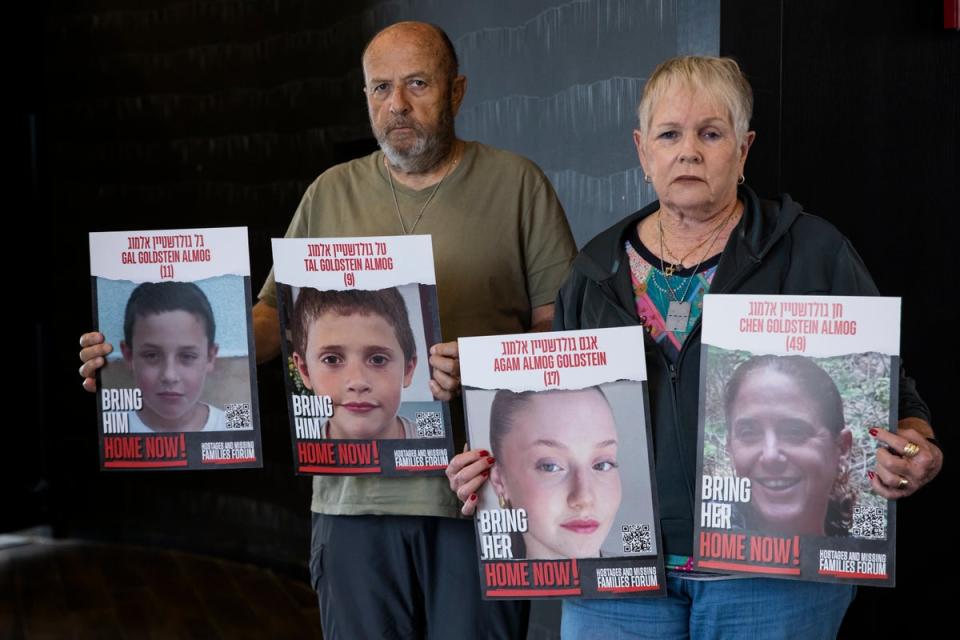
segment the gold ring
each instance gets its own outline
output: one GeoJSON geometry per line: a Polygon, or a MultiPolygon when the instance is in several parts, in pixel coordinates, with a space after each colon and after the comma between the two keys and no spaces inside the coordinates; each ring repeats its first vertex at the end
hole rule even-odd
{"type": "Polygon", "coordinates": [[[909,458],[916,456],[920,452],[920,448],[916,443],[910,442],[904,446],[903,451],[903,456],[909,458]]]}
{"type": "Polygon", "coordinates": [[[897,485],[897,490],[902,490],[906,488],[909,484],[909,482],[907,478],[901,476],[899,481],[897,485]]]}

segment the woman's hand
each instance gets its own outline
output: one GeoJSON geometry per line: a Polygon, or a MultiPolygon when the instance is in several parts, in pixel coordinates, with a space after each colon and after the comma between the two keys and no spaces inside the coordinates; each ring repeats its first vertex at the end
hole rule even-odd
{"type": "Polygon", "coordinates": [[[464,515],[472,515],[476,508],[478,499],[477,492],[489,476],[489,470],[496,461],[487,450],[469,450],[465,447],[463,453],[459,454],[452,459],[447,467],[446,472],[451,490],[455,492],[458,498],[464,503],[460,512],[464,515]]]}
{"type": "Polygon", "coordinates": [[[103,334],[95,331],[81,335],[80,342],[81,349],[79,355],[82,365],[79,370],[79,375],[83,378],[82,387],[89,392],[96,392],[96,371],[106,363],[106,356],[114,350],[110,343],[106,343],[103,334]]]}
{"type": "Polygon", "coordinates": [[[889,499],[896,499],[911,495],[934,478],[942,468],[943,454],[939,448],[926,439],[928,433],[932,437],[932,429],[925,421],[914,418],[901,420],[897,433],[892,433],[884,429],[871,429],[870,433],[884,446],[878,447],[876,470],[868,473],[875,492],[889,499]]]}

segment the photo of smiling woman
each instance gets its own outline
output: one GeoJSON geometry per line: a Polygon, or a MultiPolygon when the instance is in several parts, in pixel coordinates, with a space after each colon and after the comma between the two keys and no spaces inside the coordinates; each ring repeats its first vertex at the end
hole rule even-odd
{"type": "MultiPolygon", "coordinates": [[[[489,442],[474,438],[473,446],[488,446],[495,461],[483,490],[479,512],[481,522],[498,512],[504,520],[512,519],[509,557],[513,559],[591,558],[623,555],[622,528],[642,523],[653,524],[647,466],[647,453],[642,443],[643,419],[635,414],[638,383],[618,382],[580,389],[515,392],[508,390],[470,392],[487,394],[483,409],[489,409],[489,442]],[[632,421],[628,407],[635,409],[632,421]]],[[[481,414],[473,395],[468,396],[468,421],[472,426],[481,414]]],[[[655,553],[656,543],[652,536],[650,553],[655,553]]]]}
{"type": "Polygon", "coordinates": [[[491,484],[504,508],[522,509],[526,512],[527,530],[514,547],[514,556],[533,559],[584,558],[599,556],[601,544],[609,532],[623,496],[619,471],[617,430],[609,403],[597,387],[585,389],[517,393],[507,390],[498,391],[491,408],[490,428],[491,450],[500,463],[491,470],[491,484]]]}
{"type": "Polygon", "coordinates": [[[727,430],[726,448],[736,475],[750,480],[751,499],[739,509],[746,529],[798,535],[848,535],[855,498],[849,486],[849,457],[853,440],[851,430],[846,427],[843,401],[836,384],[827,372],[808,357],[764,355],[752,358],[739,365],[726,384],[724,402],[727,430]]]}

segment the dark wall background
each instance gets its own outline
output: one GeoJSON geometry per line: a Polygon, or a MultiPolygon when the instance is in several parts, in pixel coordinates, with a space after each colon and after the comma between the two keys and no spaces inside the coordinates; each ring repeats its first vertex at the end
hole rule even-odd
{"type": "Polygon", "coordinates": [[[918,495],[898,503],[897,589],[861,588],[841,633],[846,637],[895,637],[917,627],[900,614],[909,604],[934,619],[945,616],[946,592],[935,585],[944,565],[935,560],[951,547],[952,535],[944,520],[954,499],[954,457],[958,411],[953,400],[958,379],[953,328],[960,318],[952,295],[946,293],[960,203],[960,33],[944,31],[941,1],[860,2],[723,0],[722,9],[721,52],[738,58],[751,78],[757,96],[753,127],[759,132],[747,165],[747,179],[762,195],[786,191],[811,211],[829,219],[852,240],[884,294],[903,297],[902,359],[933,412],[934,424],[946,451],[947,467],[937,480],[918,495]]]}
{"type": "Polygon", "coordinates": [[[162,545],[256,561],[303,574],[309,531],[309,480],[293,476],[282,389],[277,362],[259,370],[265,463],[263,470],[177,473],[98,473],[94,399],[76,385],[76,340],[81,330],[91,326],[87,234],[91,230],[247,225],[250,232],[254,293],[270,268],[269,238],[282,235],[305,187],[326,167],[371,149],[358,63],[361,47],[383,18],[372,3],[317,3],[304,0],[262,1],[60,0],[35,13],[22,36],[24,56],[36,69],[27,78],[26,105],[16,126],[28,152],[21,191],[28,210],[18,217],[23,231],[43,238],[20,298],[28,301],[28,361],[40,364],[23,385],[36,400],[20,455],[15,456],[14,498],[21,507],[4,514],[10,527],[49,521],[58,535],[162,545]]]}
{"type": "MultiPolygon", "coordinates": [[[[304,188],[323,168],[372,149],[360,85],[359,54],[365,40],[383,25],[406,17],[435,19],[451,31],[471,76],[470,99],[457,123],[462,133],[535,156],[560,187],[580,240],[643,203],[640,191],[616,202],[610,176],[631,173],[632,93],[656,61],[647,52],[651,15],[663,15],[671,31],[659,39],[680,53],[717,45],[716,11],[720,11],[719,48],[742,61],[758,95],[753,127],[760,133],[746,170],[749,181],[762,195],[786,191],[851,237],[885,294],[904,296],[903,355],[933,411],[949,459],[957,413],[947,398],[957,379],[951,348],[957,315],[946,285],[947,259],[957,225],[960,36],[942,31],[942,3],[930,0],[832,2],[828,0],[627,2],[613,1],[449,3],[436,0],[336,3],[301,0],[51,0],[10,20],[16,90],[9,127],[16,170],[7,207],[8,269],[16,270],[8,388],[11,409],[8,428],[3,530],[50,522],[58,534],[170,546],[250,560],[302,573],[307,549],[309,482],[292,476],[285,413],[277,363],[259,370],[266,467],[259,471],[102,474],[97,471],[94,402],[77,384],[76,335],[91,323],[86,232],[94,230],[231,225],[250,226],[253,282],[261,282],[270,266],[268,238],[282,233],[304,188]],[[563,59],[538,83],[500,62],[485,69],[482,62],[518,34],[552,48],[532,56],[536,66],[563,59]],[[599,25],[611,31],[600,41],[611,63],[565,57],[561,42],[587,46],[586,33],[599,25]],[[520,137],[497,132],[483,113],[497,107],[525,117],[520,137]],[[552,137],[538,130],[551,115],[560,132],[552,137]],[[583,124],[604,140],[566,130],[583,124]]],[[[845,626],[845,634],[886,636],[917,623],[907,606],[924,615],[940,593],[931,586],[949,542],[943,505],[951,503],[949,466],[941,480],[899,508],[899,587],[895,590],[862,589],[845,626]]]]}
{"type": "Polygon", "coordinates": [[[97,471],[92,399],[78,389],[74,375],[77,333],[90,325],[86,233],[93,230],[249,225],[254,291],[270,269],[269,237],[281,235],[306,185],[328,166],[372,150],[358,61],[363,44],[381,27],[401,19],[426,19],[443,25],[454,42],[471,83],[457,124],[462,134],[512,149],[537,159],[556,183],[582,241],[654,197],[640,178],[629,134],[640,86],[657,61],[680,52],[717,52],[719,45],[719,1],[545,0],[493,0],[482,4],[423,0],[359,2],[346,6],[300,0],[84,0],[55,0],[24,22],[32,32],[23,41],[28,60],[37,61],[20,126],[29,140],[24,189],[34,198],[23,233],[41,216],[54,231],[46,243],[56,262],[42,262],[43,289],[33,289],[31,332],[40,364],[32,381],[38,408],[16,494],[25,507],[14,511],[14,520],[50,519],[60,534],[171,545],[298,568],[304,564],[307,530],[308,481],[292,477],[285,411],[276,363],[259,372],[266,467],[261,471],[102,474],[97,471]]]}

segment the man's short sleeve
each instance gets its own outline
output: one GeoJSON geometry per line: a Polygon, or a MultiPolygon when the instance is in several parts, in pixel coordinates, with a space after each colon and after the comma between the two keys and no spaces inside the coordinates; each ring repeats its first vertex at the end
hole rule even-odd
{"type": "MultiPolygon", "coordinates": [[[[313,201],[312,195],[316,182],[305,192],[284,235],[285,238],[298,238],[309,237],[309,230],[308,219],[313,201]]],[[[271,269],[258,295],[258,299],[275,308],[278,307],[276,292],[276,285],[273,267],[271,269]]]]}
{"type": "Polygon", "coordinates": [[[538,171],[539,181],[523,219],[525,243],[526,276],[531,306],[535,307],[553,303],[561,284],[568,273],[570,265],[577,252],[570,228],[561,205],[552,186],[543,174],[538,171]]]}

